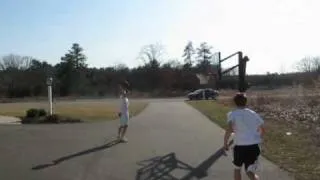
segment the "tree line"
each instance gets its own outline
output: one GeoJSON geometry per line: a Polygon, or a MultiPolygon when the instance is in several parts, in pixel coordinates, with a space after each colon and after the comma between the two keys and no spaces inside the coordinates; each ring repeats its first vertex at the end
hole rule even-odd
{"type": "MultiPolygon", "coordinates": [[[[218,63],[215,59],[212,47],[205,42],[201,43],[198,48],[194,48],[193,44],[190,40],[185,47],[182,52],[183,63],[177,60],[172,60],[162,63],[163,59],[164,47],[159,44],[152,44],[142,47],[138,57],[145,63],[143,65],[133,68],[129,68],[124,64],[119,64],[113,67],[93,68],[89,68],[87,64],[87,58],[83,52],[83,48],[77,43],[72,44],[71,48],[61,57],[61,61],[55,65],[27,56],[23,56],[12,54],[4,56],[0,59],[0,96],[11,98],[37,96],[45,96],[47,92],[47,88],[46,81],[48,77],[53,77],[53,91],[55,96],[112,96],[116,94],[118,83],[123,80],[129,81],[133,92],[145,93],[156,96],[169,96],[180,95],[186,92],[202,87],[212,87],[214,84],[202,85],[196,75],[198,73],[205,74],[216,73],[218,69],[218,63]]],[[[248,81],[250,85],[270,86],[289,85],[296,81],[298,74],[285,75],[269,74],[262,76],[248,76],[248,81]]],[[[299,65],[302,71],[315,73],[319,73],[319,58],[314,58],[310,57],[301,61],[299,65]]],[[[225,76],[220,84],[220,88],[237,88],[237,80],[235,72],[231,72],[225,76]]]]}

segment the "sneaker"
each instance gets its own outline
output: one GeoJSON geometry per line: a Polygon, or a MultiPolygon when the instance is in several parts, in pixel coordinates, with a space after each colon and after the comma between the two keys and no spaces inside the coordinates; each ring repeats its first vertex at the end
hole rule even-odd
{"type": "Polygon", "coordinates": [[[124,143],[128,142],[128,139],[125,137],[124,136],[121,140],[121,142],[125,142],[124,143]]]}
{"type": "Polygon", "coordinates": [[[250,165],[247,170],[249,172],[256,173],[260,171],[261,170],[261,166],[259,161],[257,159],[254,164],[250,165]]]}

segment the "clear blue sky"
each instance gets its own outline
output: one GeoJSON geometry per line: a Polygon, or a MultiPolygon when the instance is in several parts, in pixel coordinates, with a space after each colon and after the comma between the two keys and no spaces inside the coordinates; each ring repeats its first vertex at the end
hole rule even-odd
{"type": "Polygon", "coordinates": [[[248,65],[248,73],[260,73],[282,71],[292,71],[295,62],[308,55],[320,55],[319,43],[320,41],[319,12],[320,3],[316,0],[245,0],[241,1],[237,0],[140,0],[113,1],[107,0],[0,0],[0,56],[12,53],[30,56],[53,63],[59,62],[61,57],[70,48],[72,43],[77,42],[83,47],[88,58],[87,62],[91,67],[112,66],[119,62],[124,63],[131,67],[136,66],[142,63],[137,57],[142,45],[159,42],[165,46],[167,52],[166,56],[172,58],[181,58],[184,45],[191,39],[197,47],[202,41],[206,41],[212,46],[214,51],[221,51],[223,57],[240,49],[249,56],[251,60],[248,65]]]}

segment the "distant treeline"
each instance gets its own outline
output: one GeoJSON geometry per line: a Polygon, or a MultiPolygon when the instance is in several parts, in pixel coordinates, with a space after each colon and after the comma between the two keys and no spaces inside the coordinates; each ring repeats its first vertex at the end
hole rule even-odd
{"type": "MultiPolygon", "coordinates": [[[[172,60],[161,64],[159,60],[161,53],[161,47],[158,45],[150,45],[143,47],[140,53],[141,59],[144,59],[145,65],[130,69],[122,63],[114,67],[98,68],[89,68],[86,63],[86,56],[82,53],[83,49],[77,43],[73,44],[71,49],[61,58],[61,62],[55,65],[51,65],[45,61],[40,61],[36,59],[12,54],[2,57],[0,61],[0,97],[13,98],[43,96],[47,95],[47,86],[46,81],[48,77],[53,77],[53,92],[55,96],[112,96],[116,95],[118,87],[118,83],[123,80],[128,80],[131,85],[132,92],[145,93],[154,96],[170,96],[181,95],[186,92],[202,87],[215,87],[214,81],[206,85],[201,85],[196,75],[198,73],[206,74],[209,72],[216,72],[218,67],[216,62],[212,62],[212,54],[209,47],[206,43],[202,43],[198,49],[194,50],[190,41],[184,50],[184,63],[182,64],[175,60],[172,60]],[[193,61],[193,54],[197,55],[196,62],[193,61]]],[[[260,86],[270,88],[275,88],[281,86],[292,85],[295,83],[307,83],[319,74],[319,66],[309,72],[300,73],[282,74],[250,75],[246,77],[250,86],[260,86]]],[[[219,88],[237,88],[237,78],[234,71],[223,77],[219,88]]]]}

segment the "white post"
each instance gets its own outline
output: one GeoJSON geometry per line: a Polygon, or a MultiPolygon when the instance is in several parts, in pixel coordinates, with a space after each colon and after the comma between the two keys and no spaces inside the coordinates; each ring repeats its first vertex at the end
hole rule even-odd
{"type": "Polygon", "coordinates": [[[50,115],[52,115],[52,108],[53,110],[52,103],[52,86],[50,86],[52,85],[48,86],[48,91],[49,101],[50,115]]]}
{"type": "Polygon", "coordinates": [[[47,82],[48,88],[48,94],[49,108],[49,112],[51,116],[53,113],[52,97],[52,78],[48,78],[47,82]]]}

